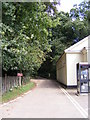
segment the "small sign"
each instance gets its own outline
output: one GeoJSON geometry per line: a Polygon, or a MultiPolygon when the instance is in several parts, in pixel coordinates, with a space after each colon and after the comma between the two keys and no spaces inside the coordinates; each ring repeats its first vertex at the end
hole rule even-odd
{"type": "Polygon", "coordinates": [[[17,73],[17,77],[18,76],[20,77],[24,75],[21,73],[17,73]]]}

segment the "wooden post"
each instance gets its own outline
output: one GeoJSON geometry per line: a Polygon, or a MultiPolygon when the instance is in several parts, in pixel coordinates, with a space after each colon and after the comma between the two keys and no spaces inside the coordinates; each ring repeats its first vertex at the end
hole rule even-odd
{"type": "Polygon", "coordinates": [[[19,86],[21,86],[21,76],[19,76],[19,86]]]}
{"type": "Polygon", "coordinates": [[[6,84],[7,78],[7,74],[5,74],[5,93],[7,89],[7,82],[6,84]]]}
{"type": "Polygon", "coordinates": [[[19,86],[21,86],[21,77],[24,75],[22,73],[18,73],[17,75],[19,79],[19,80],[18,83],[19,81],[19,86]]]}

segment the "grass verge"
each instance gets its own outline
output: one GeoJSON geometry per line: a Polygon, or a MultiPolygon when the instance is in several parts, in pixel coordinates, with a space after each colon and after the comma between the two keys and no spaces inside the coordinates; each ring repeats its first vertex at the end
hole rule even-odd
{"type": "Polygon", "coordinates": [[[35,87],[35,83],[34,82],[30,82],[25,85],[23,85],[20,87],[15,88],[11,91],[9,91],[3,94],[2,97],[2,103],[4,103],[14,99],[23,94],[26,92],[27,92],[34,87],[35,87]]]}

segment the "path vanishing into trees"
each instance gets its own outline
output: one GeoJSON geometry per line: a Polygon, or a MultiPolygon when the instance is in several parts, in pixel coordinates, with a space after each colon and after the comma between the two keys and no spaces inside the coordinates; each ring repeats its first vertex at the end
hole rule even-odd
{"type": "Polygon", "coordinates": [[[0,112],[2,112],[2,118],[82,118],[87,117],[88,97],[87,95],[83,96],[76,96],[75,94],[76,90],[66,89],[66,90],[60,86],[60,84],[53,80],[43,79],[34,79],[33,82],[34,80],[37,84],[36,88],[30,91],[26,94],[21,97],[20,97],[13,101],[3,105],[0,108],[0,112]]]}

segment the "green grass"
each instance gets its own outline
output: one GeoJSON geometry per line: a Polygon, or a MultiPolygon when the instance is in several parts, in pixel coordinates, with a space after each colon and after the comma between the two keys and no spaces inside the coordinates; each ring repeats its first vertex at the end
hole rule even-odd
{"type": "Polygon", "coordinates": [[[35,83],[31,82],[29,82],[29,83],[20,87],[15,88],[11,91],[9,91],[3,94],[2,99],[2,103],[7,102],[14,99],[23,94],[26,92],[27,92],[35,86],[35,83]]]}

